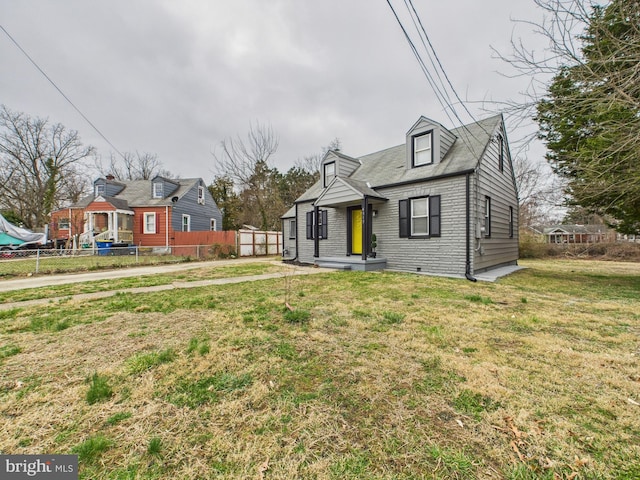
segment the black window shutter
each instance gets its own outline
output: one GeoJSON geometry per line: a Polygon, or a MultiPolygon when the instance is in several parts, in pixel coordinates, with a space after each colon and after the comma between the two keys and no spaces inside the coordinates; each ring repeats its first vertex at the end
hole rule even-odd
{"type": "Polygon", "coordinates": [[[399,234],[400,238],[409,238],[409,226],[408,209],[408,205],[409,201],[405,199],[399,201],[399,234]]]}
{"type": "Polygon", "coordinates": [[[313,239],[313,231],[314,227],[313,223],[314,212],[312,211],[306,213],[306,238],[309,239],[313,239]]]}
{"type": "Polygon", "coordinates": [[[429,236],[440,236],[440,196],[429,196],[429,236]]]}
{"type": "Polygon", "coordinates": [[[320,238],[325,239],[329,238],[328,237],[328,210],[323,210],[319,213],[321,214],[322,222],[321,229],[320,238]]]}

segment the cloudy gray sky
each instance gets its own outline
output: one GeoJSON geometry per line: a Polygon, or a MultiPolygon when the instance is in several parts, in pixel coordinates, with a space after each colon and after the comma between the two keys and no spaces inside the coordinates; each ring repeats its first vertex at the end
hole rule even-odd
{"type": "MultiPolygon", "coordinates": [[[[340,138],[344,154],[359,156],[402,143],[406,132],[421,114],[455,128],[438,103],[385,0],[55,0],[1,0],[0,23],[75,104],[121,152],[134,151],[156,153],[166,168],[178,176],[212,179],[215,169],[211,152],[224,138],[246,134],[252,121],[271,125],[281,142],[273,164],[284,172],[298,159],[317,153],[334,138],[340,138]]],[[[539,20],[540,13],[531,0],[413,0],[425,28],[451,81],[462,98],[471,100],[515,98],[527,79],[506,79],[497,72],[507,70],[500,61],[492,58],[491,46],[507,52],[512,35],[528,37],[527,28],[514,25],[512,18],[539,20]]],[[[79,131],[84,142],[95,146],[104,159],[113,150],[77,113],[0,30],[0,101],[10,109],[49,119],[79,131]]],[[[467,105],[477,117],[487,116],[478,103],[467,105]]],[[[392,1],[399,13],[407,11],[403,0],[392,1]]]]}

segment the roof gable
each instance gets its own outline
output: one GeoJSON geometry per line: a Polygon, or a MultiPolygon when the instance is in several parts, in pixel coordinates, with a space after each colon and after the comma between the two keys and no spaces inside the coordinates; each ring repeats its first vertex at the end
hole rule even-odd
{"type": "MultiPolygon", "coordinates": [[[[407,134],[426,131],[430,128],[438,128],[446,134],[448,139],[455,139],[443,155],[439,162],[414,168],[408,168],[407,159],[407,141],[402,144],[356,158],[360,165],[347,177],[352,180],[368,183],[372,189],[386,188],[401,184],[419,181],[426,181],[430,179],[473,172],[478,166],[496,129],[503,124],[502,114],[493,116],[465,126],[450,130],[446,129],[436,122],[430,120],[422,116],[412,127],[407,134]]],[[[323,193],[322,178],[295,201],[297,202],[314,201],[323,193]]]]}

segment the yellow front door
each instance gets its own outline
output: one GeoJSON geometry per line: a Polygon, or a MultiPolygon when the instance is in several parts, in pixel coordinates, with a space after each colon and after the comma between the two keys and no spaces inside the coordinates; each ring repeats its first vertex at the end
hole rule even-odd
{"type": "Polygon", "coordinates": [[[362,254],[362,209],[352,209],[351,212],[351,236],[352,240],[351,251],[352,254],[362,254]]]}

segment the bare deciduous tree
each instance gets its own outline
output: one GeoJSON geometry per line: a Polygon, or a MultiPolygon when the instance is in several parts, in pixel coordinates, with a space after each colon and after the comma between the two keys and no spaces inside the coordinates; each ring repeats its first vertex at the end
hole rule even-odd
{"type": "Polygon", "coordinates": [[[270,166],[270,160],[277,150],[279,141],[271,126],[262,125],[258,123],[251,125],[245,141],[239,136],[222,140],[218,148],[212,152],[215,162],[214,169],[218,175],[230,178],[235,186],[240,189],[245,207],[242,222],[246,223],[259,224],[260,228],[267,230],[279,228],[280,222],[279,218],[283,211],[284,206],[281,200],[277,186],[277,170],[270,166]]]}
{"type": "Polygon", "coordinates": [[[90,146],[83,146],[76,131],[68,130],[61,124],[50,124],[47,119],[33,118],[26,114],[12,111],[3,105],[0,109],[0,203],[3,208],[13,211],[20,216],[27,228],[40,227],[47,223],[52,210],[66,201],[76,197],[83,183],[78,169],[82,161],[94,154],[94,148],[90,146]],[[69,191],[64,187],[72,187],[69,191]]]}
{"type": "Polygon", "coordinates": [[[105,166],[99,158],[96,162],[96,167],[102,176],[112,175],[119,180],[149,180],[158,175],[170,178],[174,177],[171,173],[163,168],[162,162],[158,159],[156,154],[152,154],[147,152],[142,153],[136,151],[135,153],[125,152],[122,158],[116,156],[112,153],[108,164],[105,166]]]}
{"type": "Polygon", "coordinates": [[[306,156],[296,161],[295,166],[303,171],[316,175],[319,179],[321,162],[328,151],[333,150],[339,151],[341,148],[341,144],[340,139],[336,137],[325,147],[323,147],[321,152],[313,155],[306,156]]]}
{"type": "Polygon", "coordinates": [[[531,24],[549,43],[542,57],[520,43],[513,43],[513,56],[503,58],[513,67],[516,75],[525,75],[532,80],[525,101],[511,103],[513,113],[535,118],[540,126],[540,138],[546,143],[548,150],[546,157],[555,172],[565,179],[569,204],[582,206],[592,212],[615,220],[616,228],[627,233],[640,232],[640,181],[635,164],[640,154],[638,135],[640,128],[640,87],[638,66],[640,62],[640,1],[613,0],[603,6],[580,0],[534,0],[545,13],[544,21],[531,24]]]}

